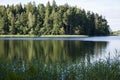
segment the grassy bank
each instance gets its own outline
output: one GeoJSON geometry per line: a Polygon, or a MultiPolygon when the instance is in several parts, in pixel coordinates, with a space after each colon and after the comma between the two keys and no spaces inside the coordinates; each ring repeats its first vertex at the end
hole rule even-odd
{"type": "Polygon", "coordinates": [[[112,35],[117,35],[115,36],[120,35],[120,31],[114,31],[113,30],[112,35]]]}
{"type": "Polygon", "coordinates": [[[35,61],[31,63],[19,62],[10,63],[4,64],[6,63],[1,61],[0,68],[0,80],[120,80],[120,60],[119,62],[118,57],[116,57],[116,58],[112,60],[110,59],[96,61],[92,63],[86,62],[88,63],[83,62],[77,63],[61,64],[60,63],[50,64],[45,64],[41,62],[37,61],[35,61]]]}
{"type": "Polygon", "coordinates": [[[0,37],[17,37],[15,38],[20,37],[24,37],[22,38],[26,37],[24,38],[29,37],[33,38],[32,37],[34,38],[35,37],[44,37],[42,38],[47,37],[62,37],[60,38],[65,37],[89,37],[86,35],[39,35],[41,36],[33,35],[0,35],[0,37]]]}

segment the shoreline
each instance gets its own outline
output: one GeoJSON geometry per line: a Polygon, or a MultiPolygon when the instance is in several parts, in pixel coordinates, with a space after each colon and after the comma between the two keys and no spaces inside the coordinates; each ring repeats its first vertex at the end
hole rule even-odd
{"type": "Polygon", "coordinates": [[[87,35],[39,35],[41,36],[33,35],[0,35],[0,38],[20,38],[18,37],[23,38],[67,38],[65,37],[70,38],[74,37],[72,38],[78,37],[82,37],[80,38],[84,37],[82,38],[87,37],[89,36],[87,35]]]}

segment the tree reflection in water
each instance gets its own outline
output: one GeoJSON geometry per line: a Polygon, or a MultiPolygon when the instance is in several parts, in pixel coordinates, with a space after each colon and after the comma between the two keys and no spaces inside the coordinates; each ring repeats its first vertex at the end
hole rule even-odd
{"type": "Polygon", "coordinates": [[[97,56],[102,53],[103,53],[103,50],[105,50],[107,45],[107,42],[97,42],[87,41],[69,40],[0,40],[0,58],[12,61],[17,60],[22,60],[30,62],[30,61],[35,60],[40,60],[46,63],[51,63],[60,62],[64,63],[74,61],[80,60],[82,61],[86,60],[86,59],[90,61],[91,60],[91,56],[97,56]]]}

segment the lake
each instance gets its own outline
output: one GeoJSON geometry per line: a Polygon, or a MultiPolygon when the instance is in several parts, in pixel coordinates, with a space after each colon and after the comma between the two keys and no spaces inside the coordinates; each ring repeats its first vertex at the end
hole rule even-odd
{"type": "Polygon", "coordinates": [[[6,60],[10,62],[15,62],[13,61],[19,60],[27,62],[30,62],[34,60],[39,60],[45,63],[45,64],[60,63],[67,63],[83,61],[88,61],[92,62],[96,60],[109,58],[114,58],[114,56],[119,55],[120,55],[120,36],[106,36],[102,37],[93,37],[75,38],[0,38],[0,60],[6,60]]]}

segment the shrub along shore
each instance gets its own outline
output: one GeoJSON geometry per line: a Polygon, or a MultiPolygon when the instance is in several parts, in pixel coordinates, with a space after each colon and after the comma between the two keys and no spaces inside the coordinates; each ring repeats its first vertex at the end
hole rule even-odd
{"type": "Polygon", "coordinates": [[[7,37],[12,37],[17,38],[21,37],[25,38],[29,37],[33,38],[31,37],[35,38],[33,37],[42,37],[40,38],[48,37],[52,37],[50,38],[54,37],[58,37],[62,38],[67,37],[72,37],[70,38],[74,37],[72,38],[77,37],[89,37],[86,35],[39,35],[41,36],[35,35],[0,35],[0,37],[4,37],[2,38],[7,37]]]}

